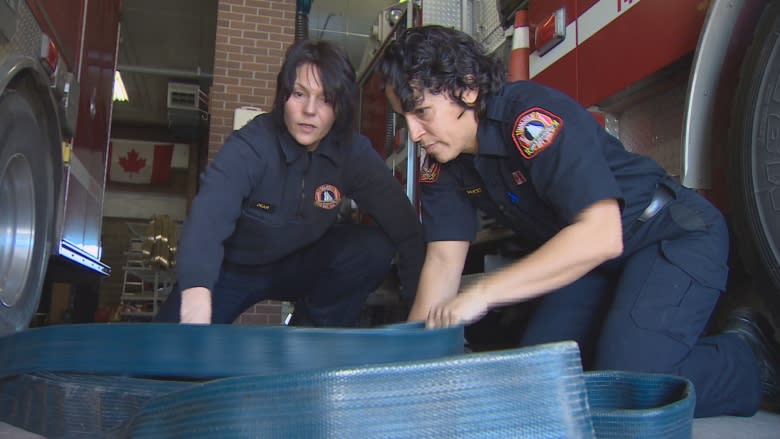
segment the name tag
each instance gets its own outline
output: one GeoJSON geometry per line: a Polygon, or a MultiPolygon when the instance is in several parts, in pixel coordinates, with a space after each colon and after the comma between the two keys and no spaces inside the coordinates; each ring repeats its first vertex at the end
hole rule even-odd
{"type": "Polygon", "coordinates": [[[269,212],[273,212],[274,208],[275,207],[267,203],[261,202],[256,202],[255,207],[263,210],[269,212]]]}
{"type": "Polygon", "coordinates": [[[482,194],[482,188],[480,187],[476,187],[472,188],[467,188],[465,191],[468,196],[477,196],[482,194]]]}

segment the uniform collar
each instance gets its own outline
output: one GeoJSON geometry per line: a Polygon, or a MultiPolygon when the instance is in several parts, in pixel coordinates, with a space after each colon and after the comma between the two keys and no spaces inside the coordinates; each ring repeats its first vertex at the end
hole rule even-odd
{"type": "Polygon", "coordinates": [[[507,157],[509,155],[505,147],[505,141],[504,136],[509,136],[509,132],[504,132],[504,128],[507,118],[511,119],[512,115],[507,112],[507,100],[502,90],[488,97],[486,101],[486,107],[485,115],[480,118],[478,127],[477,136],[479,147],[478,155],[487,155],[507,157]]]}
{"type": "MultiPolygon", "coordinates": [[[[340,161],[341,153],[340,142],[336,141],[330,132],[326,137],[322,139],[319,146],[314,152],[314,154],[322,156],[331,161],[334,165],[338,166],[340,161]]],[[[292,137],[286,129],[280,137],[280,141],[285,159],[288,164],[298,160],[306,152],[306,148],[301,145],[296,141],[292,137]]]]}
{"type": "Polygon", "coordinates": [[[486,104],[486,111],[485,118],[496,121],[501,122],[511,121],[514,115],[507,112],[509,100],[508,96],[506,96],[507,87],[506,85],[495,93],[487,97],[486,104]]]}

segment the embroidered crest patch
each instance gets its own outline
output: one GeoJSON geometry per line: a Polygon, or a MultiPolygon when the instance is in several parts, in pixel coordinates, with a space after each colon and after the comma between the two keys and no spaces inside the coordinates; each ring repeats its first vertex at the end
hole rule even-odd
{"type": "Polygon", "coordinates": [[[517,148],[526,159],[531,159],[537,155],[552,143],[555,139],[563,124],[561,118],[539,107],[535,107],[522,113],[516,120],[513,135],[513,140],[517,148]]]}
{"type": "Polygon", "coordinates": [[[433,157],[428,155],[424,153],[420,161],[420,170],[418,180],[419,183],[434,183],[438,181],[440,170],[440,165],[433,157]]]}
{"type": "Polygon", "coordinates": [[[440,170],[439,167],[439,163],[435,162],[429,167],[425,167],[420,169],[419,180],[420,183],[435,183],[438,179],[440,170]]]}
{"type": "Polygon", "coordinates": [[[325,184],[318,187],[315,192],[315,197],[314,204],[319,207],[325,209],[332,209],[336,207],[341,200],[341,195],[339,189],[335,186],[329,184],[325,184]]]}

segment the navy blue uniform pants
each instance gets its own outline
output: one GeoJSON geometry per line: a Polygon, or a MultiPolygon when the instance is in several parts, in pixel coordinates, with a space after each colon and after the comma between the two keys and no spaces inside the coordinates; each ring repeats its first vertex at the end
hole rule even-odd
{"type": "Polygon", "coordinates": [[[725,284],[728,238],[727,227],[719,212],[693,191],[675,186],[676,198],[650,221],[638,227],[626,240],[624,256],[597,269],[570,285],[543,297],[534,311],[521,340],[523,346],[572,339],[579,343],[585,369],[630,371],[673,374],[686,377],[694,383],[697,400],[695,417],[723,415],[752,416],[759,407],[761,396],[758,366],[748,345],[734,334],[705,335],[705,329],[725,284]]]}
{"type": "MultiPolygon", "coordinates": [[[[391,241],[379,228],[365,225],[340,224],[331,227],[320,240],[276,262],[261,266],[240,266],[233,264],[224,264],[212,293],[212,323],[231,323],[245,310],[256,303],[266,299],[295,301],[294,320],[306,325],[336,327],[354,326],[358,321],[366,297],[380,285],[389,271],[395,250],[391,241]]],[[[155,319],[161,322],[178,322],[180,318],[181,293],[177,287],[161,307],[155,319]]]]}

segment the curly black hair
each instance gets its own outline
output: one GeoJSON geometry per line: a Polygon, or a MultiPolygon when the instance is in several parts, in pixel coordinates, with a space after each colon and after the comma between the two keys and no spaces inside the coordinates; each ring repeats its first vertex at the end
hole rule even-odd
{"type": "Polygon", "coordinates": [[[422,91],[427,90],[434,94],[445,93],[464,108],[473,108],[481,115],[484,111],[486,97],[498,91],[505,83],[507,75],[504,65],[497,56],[488,54],[481,45],[466,33],[439,25],[426,25],[405,30],[398,38],[387,46],[378,64],[384,86],[391,85],[405,112],[412,111],[418,102],[422,91]],[[468,89],[480,91],[477,100],[472,106],[462,101],[462,94],[468,89]]]}
{"type": "Polygon", "coordinates": [[[327,41],[303,40],[294,44],[288,48],[282,67],[278,74],[277,79],[276,93],[272,111],[275,122],[281,129],[285,129],[284,118],[284,105],[292,93],[297,76],[297,68],[307,63],[317,67],[324,91],[326,102],[332,105],[336,116],[332,129],[333,135],[342,140],[349,139],[354,129],[355,104],[357,93],[356,73],[345,51],[340,47],[327,41]]]}

